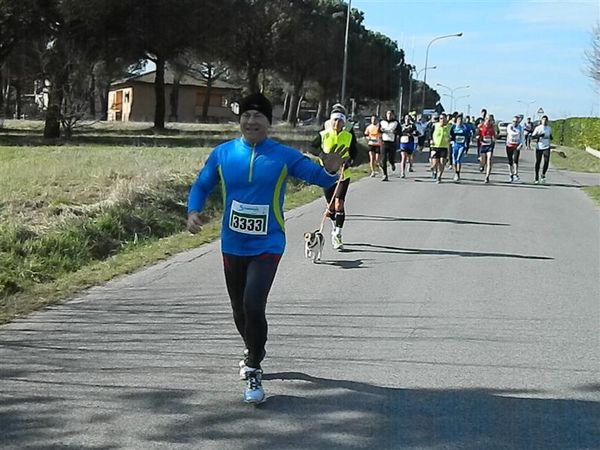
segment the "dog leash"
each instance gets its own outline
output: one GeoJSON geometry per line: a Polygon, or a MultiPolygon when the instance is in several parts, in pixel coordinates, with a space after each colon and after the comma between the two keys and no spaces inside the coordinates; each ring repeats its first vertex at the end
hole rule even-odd
{"type": "Polygon", "coordinates": [[[340,167],[339,177],[334,190],[332,197],[325,210],[323,214],[319,228],[319,233],[322,233],[324,226],[324,224],[327,218],[327,213],[330,211],[331,207],[335,201],[337,193],[341,184],[344,179],[343,177],[344,165],[340,167]]]}

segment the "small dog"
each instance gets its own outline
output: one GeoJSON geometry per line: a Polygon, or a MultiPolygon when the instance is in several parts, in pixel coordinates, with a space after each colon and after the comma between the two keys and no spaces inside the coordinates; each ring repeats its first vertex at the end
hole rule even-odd
{"type": "Polygon", "coordinates": [[[323,250],[324,244],[324,236],[318,229],[313,232],[307,232],[304,234],[305,246],[305,258],[312,259],[313,263],[321,260],[321,255],[323,250]]]}

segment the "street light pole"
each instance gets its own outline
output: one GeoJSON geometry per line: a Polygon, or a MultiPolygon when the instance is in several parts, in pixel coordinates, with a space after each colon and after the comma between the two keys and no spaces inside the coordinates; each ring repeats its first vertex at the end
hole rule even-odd
{"type": "Polygon", "coordinates": [[[537,101],[533,100],[535,101],[527,101],[517,100],[518,103],[522,103],[522,104],[526,105],[526,117],[530,116],[529,115],[529,106],[537,101]]]}
{"type": "Polygon", "coordinates": [[[451,101],[451,106],[450,108],[451,112],[454,112],[454,93],[456,90],[470,88],[470,86],[469,85],[456,87],[457,88],[452,88],[448,86],[444,85],[440,83],[436,83],[437,86],[443,87],[449,90],[450,90],[451,94],[450,93],[451,101]]]}
{"type": "Polygon", "coordinates": [[[341,93],[341,104],[345,106],[346,86],[347,68],[348,52],[349,30],[350,19],[351,9],[351,0],[348,0],[345,36],[344,52],[343,65],[342,84],[341,93]]]}
{"type": "Polygon", "coordinates": [[[425,94],[427,74],[428,55],[431,44],[436,41],[441,39],[453,37],[460,37],[464,34],[462,32],[454,34],[446,35],[437,37],[431,40],[428,44],[426,52],[426,56],[424,68],[423,90],[422,97],[422,110],[426,109],[425,108],[425,94]]]}
{"type": "Polygon", "coordinates": [[[465,96],[461,96],[454,99],[454,105],[458,111],[458,101],[462,99],[468,98],[471,96],[469,95],[463,95],[465,96]]]}

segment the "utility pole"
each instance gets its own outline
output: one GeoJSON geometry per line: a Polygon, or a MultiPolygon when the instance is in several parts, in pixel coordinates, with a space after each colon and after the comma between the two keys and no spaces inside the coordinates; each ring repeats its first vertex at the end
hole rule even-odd
{"type": "Polygon", "coordinates": [[[343,65],[342,84],[341,93],[341,104],[345,106],[346,89],[347,79],[347,70],[348,52],[349,30],[350,19],[351,9],[351,0],[348,0],[345,36],[344,52],[343,65]]]}
{"type": "Polygon", "coordinates": [[[403,87],[401,83],[400,84],[399,91],[398,110],[397,114],[397,118],[400,122],[400,118],[402,117],[402,112],[403,92],[403,87]]]}

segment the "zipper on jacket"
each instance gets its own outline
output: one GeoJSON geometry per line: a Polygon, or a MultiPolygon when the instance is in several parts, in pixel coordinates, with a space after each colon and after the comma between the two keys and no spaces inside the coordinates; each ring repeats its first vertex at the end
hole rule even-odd
{"type": "Polygon", "coordinates": [[[252,146],[252,150],[250,163],[249,170],[248,179],[248,183],[250,183],[252,182],[253,174],[253,169],[255,156],[255,152],[256,144],[253,144],[252,146]]]}

